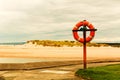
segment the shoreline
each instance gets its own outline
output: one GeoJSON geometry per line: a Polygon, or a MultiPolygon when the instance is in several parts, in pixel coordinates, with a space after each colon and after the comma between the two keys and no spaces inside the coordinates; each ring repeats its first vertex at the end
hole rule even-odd
{"type": "MultiPolygon", "coordinates": [[[[73,60],[75,61],[57,61],[43,62],[37,62],[23,63],[0,63],[0,71],[11,70],[29,70],[42,69],[49,68],[60,67],[67,66],[78,65],[82,65],[82,61],[80,60],[75,60],[77,61],[73,60]]],[[[88,61],[88,65],[95,63],[93,64],[97,63],[95,64],[100,63],[98,64],[102,63],[109,64],[107,63],[116,64],[120,64],[120,59],[118,60],[99,60],[93,61],[95,60],[90,60],[88,61]]]]}

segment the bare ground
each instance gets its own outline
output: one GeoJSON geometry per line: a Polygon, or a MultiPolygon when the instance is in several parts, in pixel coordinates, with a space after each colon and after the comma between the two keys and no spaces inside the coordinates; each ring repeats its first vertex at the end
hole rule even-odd
{"type": "MultiPolygon", "coordinates": [[[[0,71],[0,75],[4,77],[5,79],[6,80],[83,80],[83,79],[76,77],[75,74],[76,70],[80,69],[81,68],[82,70],[83,66],[81,65],[73,65],[69,66],[63,66],[59,67],[47,68],[40,69],[30,70],[10,70],[0,71]]],[[[101,66],[112,64],[120,64],[120,62],[108,62],[106,63],[92,63],[88,64],[88,67],[92,67],[101,66]]]]}

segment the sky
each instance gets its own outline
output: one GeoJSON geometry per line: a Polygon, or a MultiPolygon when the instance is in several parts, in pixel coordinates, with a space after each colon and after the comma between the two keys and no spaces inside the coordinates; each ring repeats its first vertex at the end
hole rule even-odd
{"type": "Polygon", "coordinates": [[[0,42],[17,42],[31,40],[74,40],[72,33],[72,30],[75,24],[83,20],[87,20],[94,25],[95,28],[99,30],[96,31],[96,35],[92,41],[93,42],[120,42],[120,1],[118,0],[0,0],[0,42]]]}

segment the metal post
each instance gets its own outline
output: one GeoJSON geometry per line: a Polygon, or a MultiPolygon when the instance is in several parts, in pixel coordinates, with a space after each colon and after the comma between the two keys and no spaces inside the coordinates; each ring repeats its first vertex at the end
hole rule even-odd
{"type": "Polygon", "coordinates": [[[83,37],[84,41],[83,46],[83,59],[84,69],[88,68],[87,67],[87,64],[86,55],[87,57],[86,52],[86,26],[83,26],[84,30],[83,31],[83,37]]]}

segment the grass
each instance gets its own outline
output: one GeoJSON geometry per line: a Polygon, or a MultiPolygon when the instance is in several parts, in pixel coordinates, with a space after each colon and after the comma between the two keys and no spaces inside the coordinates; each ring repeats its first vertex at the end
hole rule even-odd
{"type": "Polygon", "coordinates": [[[89,68],[85,70],[81,69],[76,72],[75,74],[80,77],[84,78],[86,80],[120,80],[120,64],[115,64],[117,65],[111,65],[99,67],[89,68]]]}
{"type": "MultiPolygon", "coordinates": [[[[60,41],[46,40],[31,40],[26,42],[31,44],[38,45],[46,46],[57,47],[64,47],[62,46],[75,47],[73,46],[79,47],[83,46],[83,44],[79,42],[75,41],[70,41],[66,40],[64,41],[60,41]]],[[[87,43],[87,46],[91,47],[92,46],[96,47],[105,46],[105,47],[109,46],[109,45],[102,43],[103,44],[98,43],[100,44],[94,43],[87,43]]]]}

